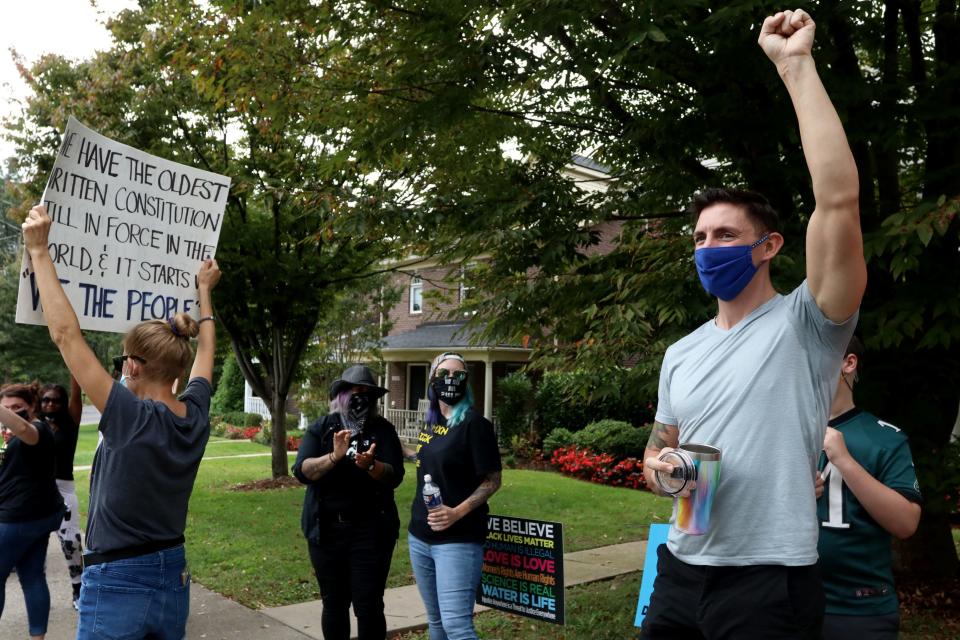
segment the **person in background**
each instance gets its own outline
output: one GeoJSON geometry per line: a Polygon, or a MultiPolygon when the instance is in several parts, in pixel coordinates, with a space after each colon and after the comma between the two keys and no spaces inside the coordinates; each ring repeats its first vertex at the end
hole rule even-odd
{"type": "Polygon", "coordinates": [[[854,387],[862,368],[863,346],[855,335],[846,349],[819,465],[823,481],[818,487],[817,511],[821,526],[818,546],[826,601],[823,640],[848,640],[852,638],[868,638],[872,640],[896,640],[899,632],[898,602],[892,572],[891,536],[906,539],[916,531],[920,520],[922,499],[906,434],[898,428],[857,407],[854,401],[854,387]]]}
{"type": "Polygon", "coordinates": [[[197,273],[200,321],[182,312],[166,319],[145,321],[132,328],[123,339],[123,355],[119,356],[124,382],[114,380],[85,341],[75,312],[61,285],[47,245],[51,220],[41,205],[32,209],[23,225],[24,244],[32,262],[45,321],[67,367],[102,416],[98,427],[103,439],[94,456],[91,473],[89,506],[77,638],[150,638],[156,640],[183,640],[189,611],[190,579],[183,542],[189,499],[210,432],[209,411],[215,342],[211,292],[221,276],[215,260],[203,261],[197,273]],[[172,391],[173,383],[193,361],[185,392],[177,398],[172,391]],[[199,340],[194,358],[189,341],[194,336],[199,340]]]}
{"type": "Polygon", "coordinates": [[[55,384],[46,384],[41,391],[40,406],[41,415],[53,431],[56,451],[56,484],[66,506],[64,516],[57,533],[66,562],[71,581],[73,606],[77,611],[83,569],[81,536],[79,524],[80,511],[74,484],[73,467],[82,410],[82,393],[76,379],[71,375],[71,389],[69,400],[65,387],[55,384]]]}
{"type": "Polygon", "coordinates": [[[501,486],[501,462],[497,438],[493,425],[472,407],[473,399],[466,363],[460,354],[449,352],[436,356],[431,365],[428,390],[430,404],[417,448],[417,488],[413,501],[408,540],[410,557],[417,585],[427,613],[430,640],[460,640],[478,638],[473,623],[473,610],[482,567],[483,546],[487,533],[488,500],[501,486]],[[428,511],[423,498],[425,474],[440,488],[443,505],[428,511]]]}
{"type": "Polygon", "coordinates": [[[55,446],[53,434],[44,422],[32,420],[37,399],[36,385],[12,384],[0,389],[0,424],[3,440],[0,444],[0,617],[3,613],[6,580],[15,567],[24,595],[30,637],[36,640],[45,638],[49,618],[50,596],[45,574],[45,565],[49,534],[56,529],[63,517],[64,505],[55,481],[55,446]]]}
{"type": "Polygon", "coordinates": [[[402,448],[394,426],[376,412],[376,402],[388,390],[377,385],[369,368],[355,364],[330,386],[331,412],[307,427],[292,473],[307,487],[302,514],[302,528],[323,602],[321,625],[325,640],[348,640],[350,636],[349,608],[352,602],[358,625],[358,639],[363,640],[383,640],[386,635],[383,595],[394,549],[399,535],[399,517],[393,493],[404,477],[402,448]]]}

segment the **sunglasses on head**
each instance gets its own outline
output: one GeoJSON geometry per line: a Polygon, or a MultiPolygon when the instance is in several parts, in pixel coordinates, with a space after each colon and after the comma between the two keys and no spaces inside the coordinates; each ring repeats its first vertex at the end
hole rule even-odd
{"type": "Polygon", "coordinates": [[[466,380],[468,376],[468,372],[462,369],[460,370],[451,371],[445,368],[438,368],[435,372],[435,377],[440,379],[451,378],[460,381],[466,380]]]}
{"type": "Polygon", "coordinates": [[[114,356],[112,360],[115,370],[120,371],[122,368],[124,363],[127,359],[131,359],[141,365],[146,365],[147,361],[139,356],[127,354],[128,355],[114,356]]]}

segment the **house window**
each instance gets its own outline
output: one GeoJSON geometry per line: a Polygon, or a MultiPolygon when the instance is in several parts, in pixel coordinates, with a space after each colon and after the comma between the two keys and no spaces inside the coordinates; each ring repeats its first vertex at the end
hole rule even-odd
{"type": "Polygon", "coordinates": [[[460,303],[463,303],[467,298],[472,287],[466,285],[467,270],[474,265],[465,266],[461,265],[460,270],[459,297],[460,303]]]}
{"type": "Polygon", "coordinates": [[[422,312],[422,304],[423,284],[421,279],[419,276],[415,276],[411,279],[409,296],[410,302],[409,310],[411,314],[418,314],[422,312]]]}

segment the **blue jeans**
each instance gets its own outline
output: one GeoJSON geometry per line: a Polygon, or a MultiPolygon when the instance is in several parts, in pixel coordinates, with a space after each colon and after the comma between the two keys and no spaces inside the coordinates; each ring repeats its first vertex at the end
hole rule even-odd
{"type": "Polygon", "coordinates": [[[84,569],[79,604],[80,614],[76,640],[98,639],[111,640],[128,640],[148,638],[156,640],[183,640],[189,611],[190,578],[187,568],[184,546],[179,546],[132,558],[93,565],[84,569]]]}
{"type": "Polygon", "coordinates": [[[63,516],[63,510],[61,509],[42,519],[23,522],[0,522],[0,617],[5,603],[5,587],[8,576],[15,566],[24,595],[30,635],[44,635],[47,630],[50,606],[50,595],[45,576],[45,560],[50,533],[58,527],[63,516]]]}
{"type": "Polygon", "coordinates": [[[430,640],[476,640],[477,636],[473,623],[473,610],[480,581],[483,557],[483,546],[479,543],[463,543],[429,544],[409,533],[408,544],[411,562],[417,585],[427,613],[430,640]]]}

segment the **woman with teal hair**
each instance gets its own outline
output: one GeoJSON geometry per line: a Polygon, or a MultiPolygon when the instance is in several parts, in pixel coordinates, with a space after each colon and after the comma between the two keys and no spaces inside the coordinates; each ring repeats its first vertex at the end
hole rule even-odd
{"type": "Polygon", "coordinates": [[[484,542],[487,531],[488,498],[499,489],[501,481],[501,463],[496,435],[492,424],[472,407],[473,399],[466,363],[460,354],[447,352],[434,359],[430,371],[428,393],[430,404],[424,426],[419,435],[417,454],[417,491],[413,501],[408,540],[412,568],[426,609],[431,640],[457,640],[478,638],[473,624],[473,609],[480,578],[484,542]],[[423,497],[424,479],[428,474],[441,491],[442,504],[428,509],[423,497]]]}

